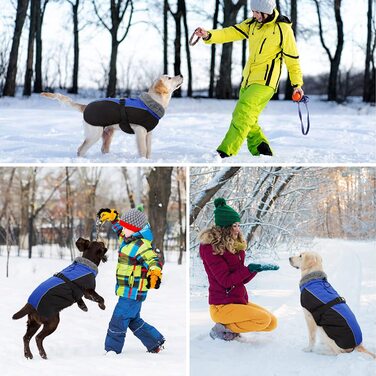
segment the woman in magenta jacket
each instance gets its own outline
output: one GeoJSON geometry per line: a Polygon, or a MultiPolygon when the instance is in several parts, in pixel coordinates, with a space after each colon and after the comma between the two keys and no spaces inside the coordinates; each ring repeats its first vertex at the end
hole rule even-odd
{"type": "Polygon", "coordinates": [[[204,231],[200,236],[200,253],[209,281],[209,301],[211,318],[216,324],[210,332],[211,337],[226,340],[234,340],[240,333],[256,331],[273,331],[277,325],[277,320],[275,316],[264,308],[248,301],[248,296],[245,284],[252,280],[260,272],[266,270],[277,270],[279,266],[254,264],[244,265],[245,257],[246,242],[240,230],[239,224],[240,220],[239,214],[229,206],[223,198],[217,198],[214,202],[216,208],[214,212],[215,226],[204,231]]]}

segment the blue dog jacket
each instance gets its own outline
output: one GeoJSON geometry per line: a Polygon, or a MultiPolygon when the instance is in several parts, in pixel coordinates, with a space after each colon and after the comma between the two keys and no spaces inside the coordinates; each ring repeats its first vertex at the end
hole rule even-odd
{"type": "Polygon", "coordinates": [[[329,338],[333,339],[338,346],[343,349],[350,349],[355,347],[362,343],[362,333],[359,325],[353,313],[345,301],[334,289],[327,280],[325,273],[319,272],[313,272],[311,280],[309,275],[305,276],[300,283],[301,297],[301,305],[311,313],[317,325],[323,328],[329,338]]]}
{"type": "Polygon", "coordinates": [[[139,98],[128,98],[124,99],[112,98],[106,98],[89,103],[86,107],[83,113],[84,120],[91,125],[104,127],[112,125],[119,124],[121,129],[125,132],[133,134],[134,132],[130,126],[130,124],[135,124],[143,126],[148,132],[152,131],[156,126],[161,118],[164,114],[164,108],[150,97],[147,93],[143,93],[139,98]]]}
{"type": "Polygon", "coordinates": [[[98,271],[96,265],[89,260],[77,257],[73,263],[60,272],[64,277],[73,283],[67,283],[62,279],[55,275],[42,283],[33,291],[28,300],[28,303],[34,307],[41,316],[48,318],[54,315],[83,297],[83,290],[90,289],[95,289],[95,278],[98,271]]]}

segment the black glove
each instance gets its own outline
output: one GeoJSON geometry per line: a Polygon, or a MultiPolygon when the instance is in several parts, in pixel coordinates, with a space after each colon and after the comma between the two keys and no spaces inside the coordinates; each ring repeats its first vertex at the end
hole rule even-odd
{"type": "Polygon", "coordinates": [[[259,272],[271,270],[278,270],[279,268],[279,266],[278,265],[268,264],[258,264],[250,263],[247,267],[250,272],[259,272]]]}

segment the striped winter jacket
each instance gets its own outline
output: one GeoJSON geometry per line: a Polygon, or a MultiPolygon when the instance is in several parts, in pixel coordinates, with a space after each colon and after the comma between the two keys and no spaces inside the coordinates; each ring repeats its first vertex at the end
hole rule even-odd
{"type": "Polygon", "coordinates": [[[123,227],[117,221],[112,224],[113,230],[117,233],[120,238],[121,243],[119,248],[118,257],[118,262],[116,272],[116,295],[130,299],[142,301],[146,299],[147,293],[147,274],[149,270],[156,269],[162,270],[162,264],[152,246],[153,235],[149,223],[141,230],[128,238],[123,237],[122,232],[123,227]]]}
{"type": "Polygon", "coordinates": [[[287,17],[278,15],[280,14],[275,8],[274,13],[274,18],[269,22],[262,24],[258,23],[254,18],[246,20],[238,24],[223,29],[213,30],[209,31],[210,38],[204,42],[208,44],[217,43],[226,43],[245,39],[249,39],[249,57],[243,71],[243,78],[241,87],[245,88],[252,84],[259,84],[269,86],[276,90],[278,86],[282,69],[282,62],[284,61],[287,67],[292,86],[300,88],[303,84],[303,80],[295,38],[291,27],[291,23],[287,17]]]}

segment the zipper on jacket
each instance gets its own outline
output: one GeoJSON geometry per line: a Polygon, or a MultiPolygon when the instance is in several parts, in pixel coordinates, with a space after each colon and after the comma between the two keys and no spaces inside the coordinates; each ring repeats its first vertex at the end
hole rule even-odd
{"type": "Polygon", "coordinates": [[[264,39],[261,45],[259,52],[260,55],[262,52],[263,47],[265,42],[267,38],[264,38],[264,39]]]}
{"type": "Polygon", "coordinates": [[[235,286],[234,284],[231,288],[225,289],[225,290],[226,295],[230,295],[229,294],[232,290],[233,288],[234,290],[235,286]]]}

